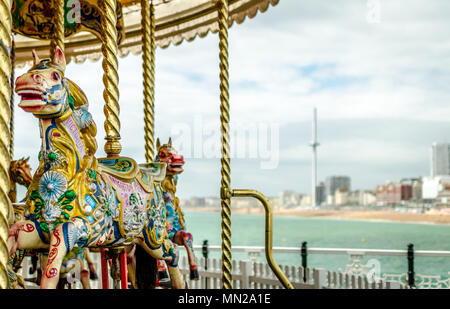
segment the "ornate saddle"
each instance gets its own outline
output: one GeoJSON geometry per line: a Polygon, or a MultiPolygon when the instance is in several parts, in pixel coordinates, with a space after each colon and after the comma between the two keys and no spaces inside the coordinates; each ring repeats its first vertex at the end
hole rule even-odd
{"type": "Polygon", "coordinates": [[[130,182],[138,176],[139,170],[138,166],[135,160],[127,157],[115,157],[113,158],[100,158],[96,160],[98,160],[99,168],[102,172],[105,172],[110,175],[116,177],[121,180],[126,182],[130,182]]]}

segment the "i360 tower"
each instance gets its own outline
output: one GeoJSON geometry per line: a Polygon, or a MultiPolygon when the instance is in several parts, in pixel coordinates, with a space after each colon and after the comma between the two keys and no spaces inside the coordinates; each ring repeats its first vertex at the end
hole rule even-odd
{"type": "Polygon", "coordinates": [[[317,110],[314,106],[313,112],[312,133],[312,143],[311,141],[310,145],[312,148],[312,206],[315,207],[317,206],[317,196],[316,192],[317,184],[317,147],[320,145],[317,140],[317,110]]]}

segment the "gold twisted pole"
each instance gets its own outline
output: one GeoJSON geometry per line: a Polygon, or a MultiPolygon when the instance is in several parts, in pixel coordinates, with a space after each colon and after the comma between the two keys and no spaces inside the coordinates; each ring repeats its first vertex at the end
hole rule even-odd
{"type": "Polygon", "coordinates": [[[53,15],[54,30],[53,37],[50,44],[50,55],[53,60],[55,48],[58,47],[64,52],[64,39],[65,35],[64,33],[65,29],[64,24],[64,6],[65,0],[53,0],[54,10],[54,17],[53,15]]]}
{"type": "Polygon", "coordinates": [[[0,92],[0,289],[6,289],[8,285],[8,278],[6,269],[8,258],[7,238],[9,234],[8,213],[10,206],[10,202],[8,197],[9,185],[9,178],[8,173],[10,162],[9,146],[10,138],[9,130],[10,116],[10,104],[11,87],[10,83],[11,69],[11,60],[10,55],[12,42],[11,41],[11,0],[0,0],[0,92]]]}
{"type": "Polygon", "coordinates": [[[101,0],[102,16],[102,49],[103,59],[102,64],[104,73],[103,76],[103,83],[105,87],[103,94],[105,103],[104,108],[105,119],[104,126],[106,134],[106,141],[104,149],[108,156],[116,156],[120,154],[122,147],[120,143],[120,123],[119,116],[120,112],[119,99],[119,91],[118,86],[119,82],[117,53],[118,49],[117,44],[117,17],[116,8],[117,4],[116,0],[101,0]]]}
{"type": "Polygon", "coordinates": [[[144,120],[145,142],[145,156],[146,162],[153,162],[155,153],[154,132],[154,122],[155,118],[154,107],[155,65],[155,51],[156,47],[155,40],[155,19],[153,1],[141,0],[141,9],[142,19],[141,17],[142,29],[143,71],[144,103],[144,120]]]}
{"type": "Polygon", "coordinates": [[[10,83],[11,87],[10,96],[10,122],[9,126],[10,132],[10,140],[9,147],[10,159],[13,160],[14,158],[14,92],[15,74],[14,70],[15,66],[15,46],[14,37],[12,37],[11,48],[11,52],[10,56],[11,62],[11,72],[10,83]]]}
{"type": "Polygon", "coordinates": [[[218,2],[219,44],[220,74],[220,102],[221,100],[220,111],[221,114],[220,119],[221,123],[222,143],[221,174],[222,178],[221,180],[222,234],[222,287],[225,289],[231,289],[231,224],[231,181],[230,176],[231,172],[230,165],[230,159],[229,114],[229,86],[228,63],[228,0],[221,0],[218,2]]]}

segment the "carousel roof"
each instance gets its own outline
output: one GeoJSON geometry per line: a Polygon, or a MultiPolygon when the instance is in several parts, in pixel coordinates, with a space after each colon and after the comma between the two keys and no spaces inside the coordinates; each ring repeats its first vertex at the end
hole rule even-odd
{"type": "MultiPolygon", "coordinates": [[[[214,33],[218,31],[216,0],[153,0],[155,7],[155,16],[156,30],[155,35],[157,47],[166,48],[171,44],[178,45],[185,41],[191,41],[198,37],[204,37],[210,32],[214,33]]],[[[130,53],[137,54],[141,53],[142,35],[141,22],[140,1],[132,0],[120,0],[122,13],[120,33],[119,56],[124,57],[130,53]]],[[[87,59],[95,61],[101,58],[101,41],[95,31],[84,31],[88,28],[84,28],[80,31],[66,32],[65,45],[65,53],[68,62],[82,63],[87,59]]],[[[37,39],[25,31],[18,31],[16,26],[15,31],[15,40],[16,66],[22,66],[32,61],[31,49],[35,49],[42,58],[49,55],[49,39],[37,39]]],[[[270,5],[275,6],[280,0],[229,0],[229,25],[232,26],[234,22],[241,24],[246,17],[253,18],[258,12],[265,12],[270,5]]],[[[13,23],[22,9],[16,6],[13,10],[13,23]]],[[[88,0],[81,0],[89,4],[98,1],[88,0]]],[[[27,18],[31,14],[21,14],[27,18]]],[[[34,28],[35,32],[43,28],[34,28]]],[[[28,0],[20,0],[21,4],[28,0]]],[[[34,18],[33,23],[36,23],[34,18]]]]}

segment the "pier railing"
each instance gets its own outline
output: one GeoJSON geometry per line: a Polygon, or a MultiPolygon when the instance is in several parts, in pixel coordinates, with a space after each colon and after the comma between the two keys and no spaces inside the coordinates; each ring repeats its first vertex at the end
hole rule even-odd
{"type": "MultiPolygon", "coordinates": [[[[296,274],[302,273],[303,281],[313,278],[314,271],[308,269],[306,261],[308,255],[313,254],[342,255],[348,256],[349,261],[343,270],[332,272],[324,270],[326,274],[327,281],[336,286],[336,280],[339,282],[351,282],[345,286],[354,286],[350,283],[354,281],[358,284],[359,279],[364,286],[368,285],[373,286],[374,282],[381,280],[388,284],[395,282],[412,288],[427,289],[450,289],[450,269],[446,278],[442,278],[440,275],[432,274],[419,274],[414,271],[414,257],[426,257],[449,258],[450,263],[450,251],[414,250],[412,244],[408,244],[408,250],[376,249],[327,248],[307,248],[304,242],[302,247],[273,247],[273,253],[282,253],[297,254],[301,260],[302,267],[296,269],[296,274]],[[381,274],[377,273],[375,265],[364,264],[363,260],[365,256],[404,256],[408,271],[404,273],[397,274],[385,273],[381,274]],[[310,272],[310,277],[306,276],[306,272],[310,272]]],[[[247,253],[249,260],[256,264],[257,258],[264,253],[264,247],[260,246],[233,246],[231,251],[236,252],[247,253]]],[[[207,250],[214,252],[221,252],[221,246],[208,246],[207,250]]],[[[201,252],[204,247],[200,246],[194,246],[195,252],[201,252]]],[[[283,266],[283,270],[289,270],[292,274],[295,268],[283,266]]],[[[323,272],[317,268],[316,272],[323,272]]]]}
{"type": "MultiPolygon", "coordinates": [[[[364,256],[406,256],[409,264],[412,260],[412,250],[364,249],[332,248],[304,248],[296,247],[273,247],[273,253],[284,253],[297,254],[303,266],[279,265],[290,281],[296,289],[402,289],[409,288],[432,289],[450,289],[450,273],[446,279],[434,274],[430,275],[416,274],[413,269],[409,268],[409,272],[400,274],[383,274],[379,276],[374,276],[373,269],[362,263],[364,256]],[[306,266],[306,257],[311,254],[348,255],[349,261],[344,270],[333,271],[320,268],[311,268],[306,266]],[[413,284],[410,283],[413,277],[413,284]]],[[[233,246],[231,251],[247,253],[247,258],[232,262],[232,288],[265,289],[284,288],[266,263],[258,262],[257,257],[264,254],[264,247],[252,246],[233,246]]],[[[198,257],[199,277],[198,281],[189,281],[189,267],[187,259],[184,254],[179,261],[180,269],[190,289],[212,289],[221,287],[220,281],[222,276],[220,259],[198,257]]],[[[450,251],[430,251],[418,250],[413,252],[414,256],[450,258],[450,251]]],[[[37,276],[27,273],[30,266],[30,258],[26,257],[20,272],[25,279],[37,276]]],[[[75,269],[69,280],[72,284],[72,288],[81,288],[79,277],[79,269],[75,269]]],[[[90,253],[98,273],[100,270],[100,253],[90,253]]],[[[91,287],[95,289],[101,288],[101,280],[91,281],[91,287]]],[[[213,252],[221,252],[221,246],[208,246],[207,250],[213,252]]],[[[198,256],[204,251],[202,246],[193,246],[198,256]]],[[[32,288],[37,285],[27,282],[27,287],[32,288]]],[[[184,252],[183,248],[179,248],[180,252],[184,252]]],[[[110,285],[112,287],[112,278],[110,278],[110,285]]]]}
{"type": "MultiPolygon", "coordinates": [[[[283,265],[279,265],[295,289],[405,289],[409,287],[397,281],[380,279],[378,280],[372,280],[365,275],[347,274],[338,271],[333,272],[318,268],[314,269],[283,265]]],[[[240,261],[232,260],[232,288],[237,289],[282,289],[283,287],[279,280],[275,276],[268,265],[265,263],[243,260],[240,261]]],[[[200,258],[199,280],[195,281],[189,280],[189,267],[187,258],[183,256],[180,262],[180,270],[190,289],[215,289],[220,288],[221,270],[221,261],[215,258],[209,259],[200,258]]]]}

